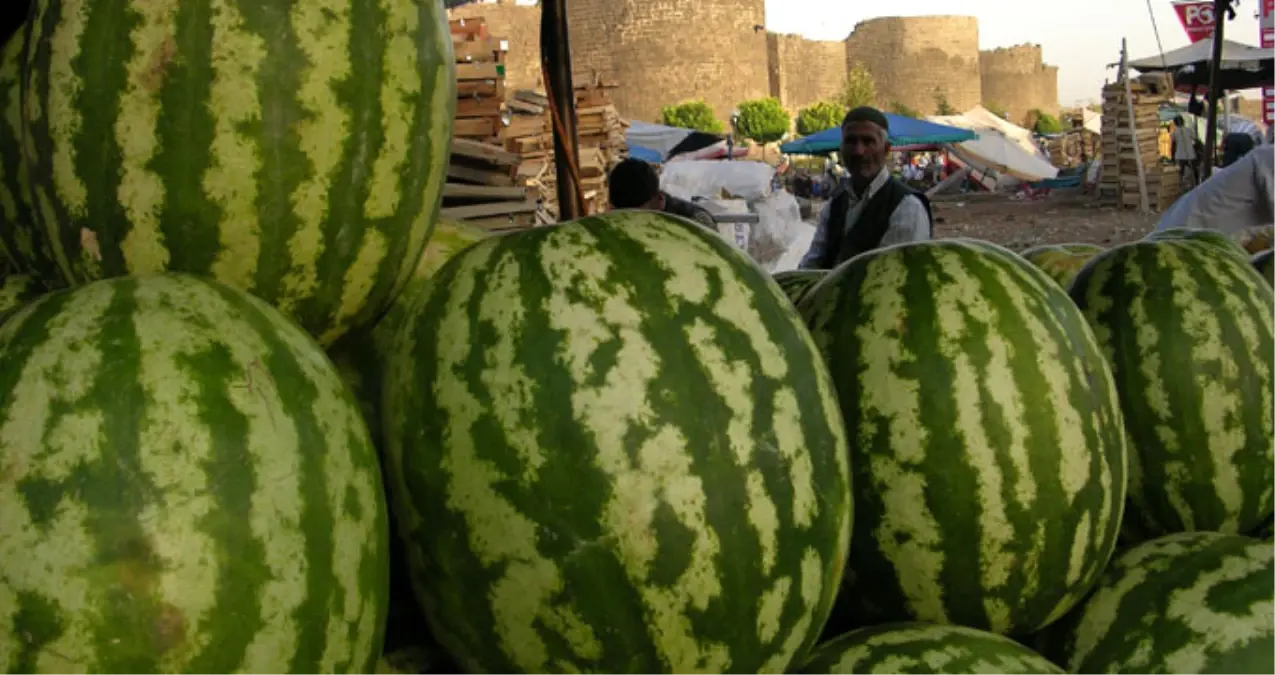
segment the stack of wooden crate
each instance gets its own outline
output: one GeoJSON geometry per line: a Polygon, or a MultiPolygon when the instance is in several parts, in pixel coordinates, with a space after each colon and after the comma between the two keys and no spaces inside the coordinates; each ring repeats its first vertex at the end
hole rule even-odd
{"type": "Polygon", "coordinates": [[[467,19],[454,19],[450,21],[452,42],[456,60],[457,104],[453,133],[455,137],[493,142],[498,138],[502,125],[502,113],[505,94],[505,76],[507,40],[489,35],[487,24],[481,16],[467,19]]]}
{"type": "Polygon", "coordinates": [[[1171,78],[1163,75],[1151,75],[1105,85],[1103,89],[1102,134],[1101,144],[1102,160],[1098,194],[1102,203],[1127,208],[1141,208],[1141,195],[1138,162],[1140,158],[1146,185],[1149,209],[1164,210],[1180,195],[1176,171],[1170,164],[1162,164],[1159,143],[1160,124],[1159,111],[1161,104],[1172,101],[1173,91],[1171,78]]]}

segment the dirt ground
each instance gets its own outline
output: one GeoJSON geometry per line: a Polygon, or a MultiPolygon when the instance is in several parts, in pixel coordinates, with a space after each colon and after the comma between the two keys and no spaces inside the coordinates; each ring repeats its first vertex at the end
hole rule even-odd
{"type": "Polygon", "coordinates": [[[934,238],[965,237],[989,241],[1017,251],[1043,244],[1070,243],[1093,243],[1107,247],[1141,238],[1153,228],[1160,214],[1141,214],[1131,209],[1124,210],[1098,206],[1093,197],[1076,190],[1054,192],[1038,201],[1016,200],[1006,195],[955,195],[937,197],[934,202],[935,221],[934,238]]]}

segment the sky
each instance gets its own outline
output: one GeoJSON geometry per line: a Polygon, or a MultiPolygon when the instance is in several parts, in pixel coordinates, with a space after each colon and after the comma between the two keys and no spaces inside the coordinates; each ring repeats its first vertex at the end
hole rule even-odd
{"type": "MultiPolygon", "coordinates": [[[[952,14],[975,16],[979,22],[980,48],[985,49],[1028,43],[1041,44],[1045,63],[1059,66],[1059,101],[1066,106],[1098,100],[1104,80],[1113,79],[1116,71],[1105,66],[1118,61],[1122,36],[1128,39],[1130,56],[1135,59],[1160,53],[1147,0],[1068,0],[1064,2],[1039,3],[1022,0],[905,0],[888,3],[847,0],[766,0],[766,29],[779,33],[796,33],[812,39],[842,41],[859,21],[882,16],[906,16],[952,14]]],[[[1164,52],[1189,44],[1170,0],[1149,0],[1164,52]]],[[[1224,38],[1252,45],[1260,44],[1257,13],[1261,0],[1239,0],[1236,18],[1226,24],[1224,38]]]]}

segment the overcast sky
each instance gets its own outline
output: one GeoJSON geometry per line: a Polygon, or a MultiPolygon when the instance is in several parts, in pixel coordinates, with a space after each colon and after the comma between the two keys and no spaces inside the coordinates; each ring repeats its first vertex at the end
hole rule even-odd
{"type": "MultiPolygon", "coordinates": [[[[979,22],[980,47],[986,49],[1030,42],[1042,45],[1045,62],[1059,66],[1059,97],[1064,106],[1082,100],[1097,100],[1105,77],[1115,74],[1104,67],[1118,60],[1121,37],[1127,38],[1133,59],[1160,53],[1146,0],[1075,0],[1041,3],[1035,0],[900,0],[890,3],[843,0],[766,0],[768,30],[781,33],[797,33],[813,39],[843,40],[859,21],[884,15],[903,16],[953,14],[976,16],[979,22]]],[[[1261,44],[1256,16],[1261,0],[1240,0],[1236,19],[1227,23],[1225,38],[1253,45],[1261,44]]],[[[1150,0],[1165,52],[1189,43],[1169,0],[1150,0]]]]}

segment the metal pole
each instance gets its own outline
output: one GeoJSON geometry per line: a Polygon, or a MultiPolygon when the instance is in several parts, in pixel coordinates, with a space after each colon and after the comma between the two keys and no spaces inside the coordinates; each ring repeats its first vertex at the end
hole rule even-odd
{"type": "Polygon", "coordinates": [[[1224,39],[1225,12],[1229,10],[1230,0],[1214,0],[1213,7],[1215,22],[1211,57],[1209,65],[1209,106],[1207,111],[1206,136],[1203,164],[1200,179],[1204,180],[1211,176],[1213,169],[1217,136],[1217,118],[1218,106],[1222,91],[1222,84],[1220,70],[1224,39]]]}
{"type": "Polygon", "coordinates": [[[558,204],[560,222],[584,216],[579,187],[575,181],[576,172],[572,170],[579,158],[576,117],[565,0],[544,0],[541,4],[542,13],[541,34],[541,59],[553,115],[554,149],[558,204]]]}

